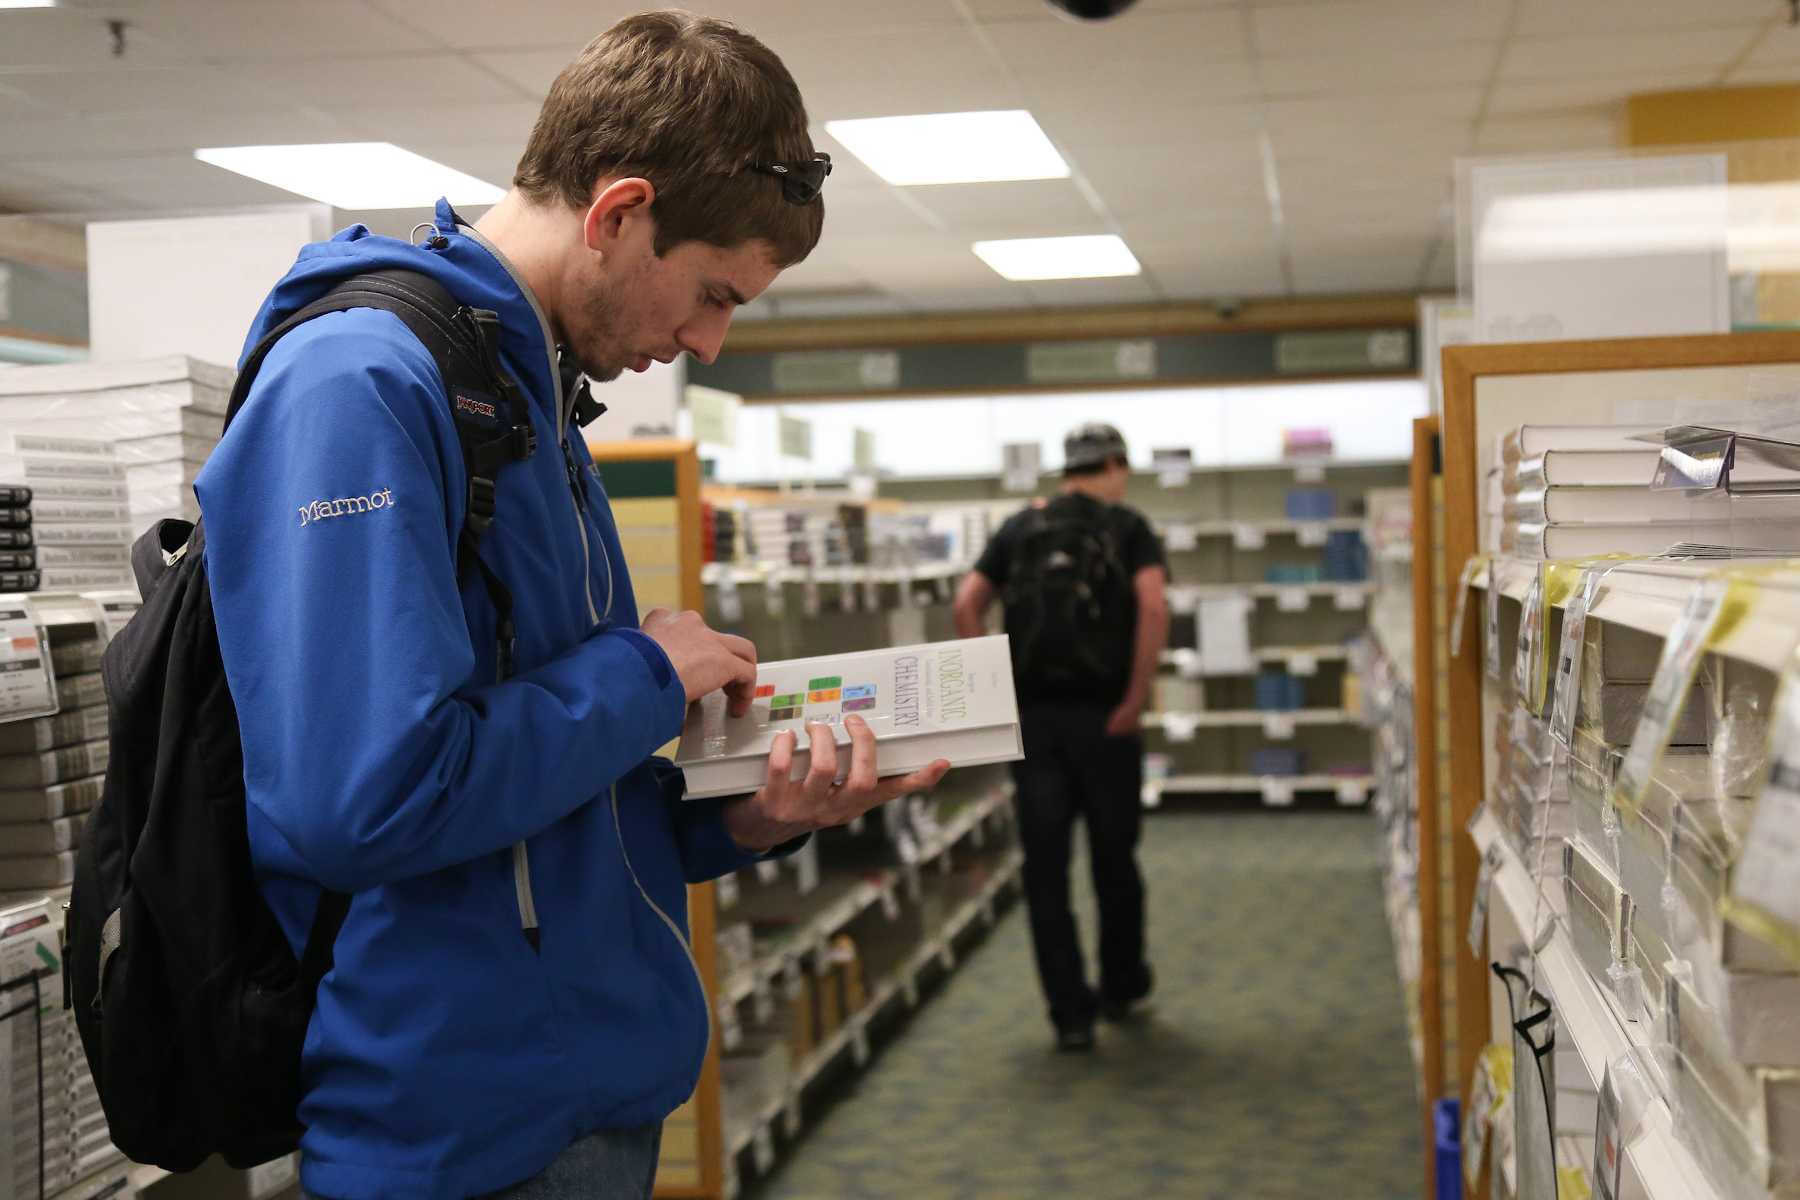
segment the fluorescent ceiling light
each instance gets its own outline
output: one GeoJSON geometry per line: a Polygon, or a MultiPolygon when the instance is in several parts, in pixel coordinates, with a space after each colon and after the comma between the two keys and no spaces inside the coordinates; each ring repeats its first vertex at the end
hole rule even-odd
{"type": "Polygon", "coordinates": [[[442,195],[455,204],[480,205],[499,201],[503,189],[387,142],[224,147],[195,150],[196,159],[347,211],[427,207],[442,195]]]}
{"type": "Polygon", "coordinates": [[[57,0],[0,0],[0,9],[46,8],[55,6],[57,0]]]}
{"type": "Polygon", "coordinates": [[[1141,267],[1122,239],[1113,235],[1099,235],[984,241],[974,243],[973,251],[1005,279],[1017,281],[1132,276],[1140,273],[1141,267]]]}
{"type": "Polygon", "coordinates": [[[825,130],[887,183],[905,186],[1067,178],[1071,170],[1028,111],[1007,110],[828,121],[825,130]]]}

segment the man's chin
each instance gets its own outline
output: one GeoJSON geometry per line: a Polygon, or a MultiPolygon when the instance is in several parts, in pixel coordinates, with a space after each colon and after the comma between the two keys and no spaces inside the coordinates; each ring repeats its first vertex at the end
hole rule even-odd
{"type": "Polygon", "coordinates": [[[595,369],[587,369],[583,372],[595,383],[603,384],[612,382],[618,379],[623,372],[623,367],[608,365],[595,369]]]}

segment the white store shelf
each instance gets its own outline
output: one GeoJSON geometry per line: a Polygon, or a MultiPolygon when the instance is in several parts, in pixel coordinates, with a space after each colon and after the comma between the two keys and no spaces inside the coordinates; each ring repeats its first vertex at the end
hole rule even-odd
{"type": "Polygon", "coordinates": [[[1249,774],[1174,774],[1152,785],[1158,795],[1177,794],[1262,794],[1267,802],[1274,804],[1282,801],[1269,799],[1272,792],[1277,796],[1307,793],[1336,793],[1340,804],[1348,806],[1364,805],[1374,784],[1372,775],[1305,774],[1290,776],[1260,776],[1249,774]]]}
{"type": "Polygon", "coordinates": [[[1166,731],[1169,723],[1186,723],[1198,728],[1243,727],[1250,728],[1265,728],[1272,724],[1291,723],[1295,726],[1316,725],[1344,725],[1356,723],[1358,719],[1344,708],[1319,708],[1287,710],[1236,710],[1152,713],[1143,714],[1142,725],[1147,730],[1166,731]]]}
{"type": "Polygon", "coordinates": [[[804,567],[769,567],[753,564],[732,564],[713,562],[702,566],[702,582],[707,586],[717,586],[728,578],[740,586],[762,586],[774,581],[786,584],[803,584],[810,578],[821,585],[858,586],[863,584],[886,585],[934,582],[940,579],[959,580],[970,568],[971,564],[961,562],[926,564],[910,567],[836,566],[804,567]]]}
{"type": "MultiPolygon", "coordinates": [[[[1557,1037],[1572,1042],[1593,1085],[1599,1088],[1609,1064],[1634,1049],[1647,1050],[1651,1040],[1639,1022],[1628,1020],[1610,995],[1592,979],[1578,957],[1564,925],[1559,921],[1548,943],[1538,955],[1539,984],[1555,999],[1557,1037]]],[[[1721,1200],[1720,1194],[1685,1147],[1676,1139],[1671,1113],[1662,1099],[1653,1097],[1637,1137],[1626,1147],[1621,1197],[1643,1196],[1650,1200],[1721,1200]]],[[[1501,863],[1494,876],[1490,900],[1506,904],[1520,930],[1531,931],[1538,904],[1538,887],[1509,845],[1492,813],[1482,813],[1471,833],[1483,852],[1497,845],[1501,863]]],[[[1561,905],[1554,888],[1544,897],[1544,912],[1555,912],[1561,905]]]]}
{"type": "Polygon", "coordinates": [[[1256,532],[1265,536],[1296,537],[1305,531],[1314,530],[1325,532],[1360,531],[1365,527],[1362,517],[1244,519],[1211,518],[1190,520],[1164,517],[1156,521],[1155,528],[1159,535],[1167,538],[1171,530],[1179,529],[1191,532],[1197,538],[1235,537],[1240,530],[1256,532]]]}
{"type": "MultiPolygon", "coordinates": [[[[1296,659],[1310,659],[1317,663],[1343,661],[1348,658],[1348,648],[1340,644],[1329,643],[1313,645],[1267,646],[1257,648],[1253,653],[1259,664],[1272,665],[1290,665],[1296,659]]],[[[1185,661],[1186,655],[1198,653],[1190,649],[1175,648],[1162,651],[1160,661],[1165,665],[1178,665],[1185,661]]],[[[1222,673],[1210,673],[1205,677],[1217,677],[1222,673]]]]}

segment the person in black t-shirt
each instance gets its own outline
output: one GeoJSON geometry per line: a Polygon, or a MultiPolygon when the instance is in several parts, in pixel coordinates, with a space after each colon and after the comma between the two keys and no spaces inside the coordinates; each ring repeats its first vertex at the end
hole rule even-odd
{"type": "Polygon", "coordinates": [[[1036,962],[1059,1048],[1074,1051],[1092,1048],[1095,1015],[1123,1021],[1150,992],[1153,977],[1144,952],[1144,888],[1135,853],[1141,830],[1142,744],[1139,724],[1168,634],[1167,565],[1161,542],[1143,516],[1122,504],[1130,471],[1123,437],[1112,426],[1091,423],[1066,438],[1062,493],[1014,516],[1001,527],[959,589],[954,612],[960,637],[980,636],[989,606],[1000,599],[1011,641],[1026,758],[1014,766],[1028,903],[1036,962]],[[1099,990],[1090,986],[1070,905],[1068,877],[1074,822],[1085,820],[1100,921],[1099,990]]]}

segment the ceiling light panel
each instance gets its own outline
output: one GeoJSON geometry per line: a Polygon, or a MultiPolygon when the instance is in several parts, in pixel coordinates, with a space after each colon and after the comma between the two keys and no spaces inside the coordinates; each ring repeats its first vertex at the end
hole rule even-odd
{"type": "Polygon", "coordinates": [[[504,193],[501,188],[387,142],[220,147],[195,150],[196,159],[339,209],[371,210],[430,206],[441,195],[455,204],[478,205],[496,203],[504,193]]]}
{"type": "Polygon", "coordinates": [[[975,242],[973,246],[974,253],[1007,280],[1022,281],[1129,276],[1141,273],[1140,265],[1122,239],[1113,235],[1017,239],[975,242]]]}
{"type": "Polygon", "coordinates": [[[47,8],[55,6],[56,0],[0,0],[0,9],[16,9],[47,8]]]}
{"type": "Polygon", "coordinates": [[[951,184],[1067,178],[1071,170],[1030,113],[1023,110],[1002,110],[828,121],[825,130],[887,183],[903,186],[951,184]]]}

